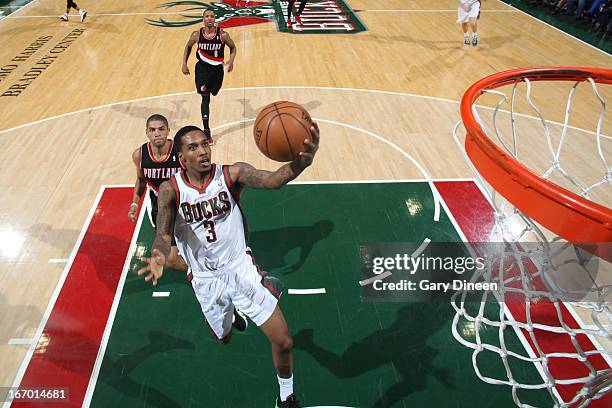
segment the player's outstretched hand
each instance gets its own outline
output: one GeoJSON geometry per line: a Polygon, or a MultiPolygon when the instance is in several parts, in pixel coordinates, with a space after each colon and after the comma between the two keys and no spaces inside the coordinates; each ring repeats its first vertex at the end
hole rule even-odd
{"type": "Polygon", "coordinates": [[[299,163],[304,167],[310,166],[318,149],[320,137],[318,123],[314,122],[310,129],[310,131],[312,138],[312,142],[307,139],[304,140],[305,152],[300,152],[298,158],[299,163]]]}
{"type": "Polygon", "coordinates": [[[183,64],[182,67],[182,73],[185,75],[189,75],[190,73],[189,69],[187,64],[183,64]]]}
{"type": "Polygon", "coordinates": [[[153,249],[151,258],[142,257],[141,261],[147,264],[136,272],[140,276],[145,275],[145,281],[148,282],[152,280],[153,287],[157,285],[157,281],[162,277],[163,273],[163,269],[165,258],[163,254],[157,249],[153,249]]]}

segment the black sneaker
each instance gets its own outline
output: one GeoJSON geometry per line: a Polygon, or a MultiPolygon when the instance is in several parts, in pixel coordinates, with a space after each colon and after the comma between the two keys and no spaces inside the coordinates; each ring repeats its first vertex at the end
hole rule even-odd
{"type": "Polygon", "coordinates": [[[247,328],[248,326],[248,322],[244,314],[241,312],[236,308],[234,308],[234,319],[232,325],[236,330],[240,332],[244,332],[247,328]]]}
{"type": "Polygon", "coordinates": [[[294,394],[291,394],[286,400],[281,402],[279,397],[277,397],[276,401],[275,408],[301,408],[301,405],[299,401],[295,398],[294,394]]]}

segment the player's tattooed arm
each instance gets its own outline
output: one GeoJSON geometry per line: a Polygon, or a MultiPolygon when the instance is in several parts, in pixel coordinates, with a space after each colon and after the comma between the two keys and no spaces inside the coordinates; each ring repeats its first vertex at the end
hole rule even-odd
{"type": "Polygon", "coordinates": [[[170,254],[173,230],[174,221],[176,209],[176,196],[175,191],[172,185],[169,181],[165,181],[160,185],[158,197],[158,213],[156,223],[157,230],[155,239],[153,245],[153,249],[159,250],[167,259],[170,254]]]}
{"type": "Polygon", "coordinates": [[[230,176],[237,184],[259,189],[278,189],[297,177],[312,163],[319,146],[319,131],[318,126],[315,122],[310,130],[312,137],[312,141],[304,140],[305,151],[300,153],[293,161],[282,166],[274,172],[256,169],[251,164],[240,162],[236,163],[229,168],[230,176]]]}
{"type": "Polygon", "coordinates": [[[158,202],[158,214],[156,222],[157,230],[150,258],[143,257],[141,260],[146,265],[137,272],[140,276],[145,275],[145,281],[148,282],[152,280],[153,285],[157,286],[157,281],[163,274],[163,267],[165,262],[169,257],[171,249],[171,243],[176,207],[175,191],[171,183],[167,181],[162,183],[159,189],[158,202]]]}
{"type": "Polygon", "coordinates": [[[257,169],[248,163],[240,162],[236,163],[230,167],[230,174],[234,173],[232,177],[238,184],[258,189],[277,189],[281,187],[297,177],[304,169],[297,166],[294,161],[286,164],[274,172],[257,169]]]}

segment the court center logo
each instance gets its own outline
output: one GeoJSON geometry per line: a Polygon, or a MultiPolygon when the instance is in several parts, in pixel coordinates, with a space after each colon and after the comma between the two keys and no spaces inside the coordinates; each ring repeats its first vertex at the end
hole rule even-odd
{"type": "Polygon", "coordinates": [[[202,24],[202,14],[205,9],[210,8],[214,10],[217,16],[217,22],[223,28],[263,23],[271,21],[275,21],[279,31],[297,34],[328,34],[356,33],[368,30],[350,7],[344,0],[309,0],[300,16],[295,16],[295,21],[289,25],[286,19],[288,4],[288,0],[275,0],[271,2],[263,2],[240,0],[226,0],[220,3],[191,1],[176,1],[164,3],[156,7],[171,10],[163,13],[176,14],[171,18],[146,19],[147,24],[162,27],[181,27],[202,24]]]}
{"type": "Polygon", "coordinates": [[[173,22],[162,17],[155,19],[145,19],[148,25],[163,27],[181,27],[202,24],[202,14],[204,10],[209,8],[214,10],[217,17],[217,23],[222,27],[229,27],[256,24],[271,21],[275,19],[275,10],[272,4],[252,1],[247,2],[243,0],[226,0],[222,3],[192,1],[177,1],[160,4],[157,8],[164,8],[168,10],[182,8],[183,10],[176,13],[176,17],[172,17],[173,22]]]}

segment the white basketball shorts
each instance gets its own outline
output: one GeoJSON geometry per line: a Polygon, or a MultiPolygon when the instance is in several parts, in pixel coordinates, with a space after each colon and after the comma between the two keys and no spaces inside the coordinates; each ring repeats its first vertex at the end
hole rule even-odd
{"type": "Polygon", "coordinates": [[[480,3],[477,1],[471,4],[463,4],[458,7],[458,16],[457,23],[467,23],[470,18],[477,18],[479,14],[480,10],[480,3]]]}
{"type": "Polygon", "coordinates": [[[266,322],[273,312],[278,300],[262,285],[262,276],[254,265],[251,257],[245,254],[244,258],[229,269],[217,274],[208,276],[193,276],[191,283],[197,299],[200,303],[201,309],[211,330],[219,340],[225,337],[231,332],[234,307],[236,307],[258,326],[266,322]]]}

